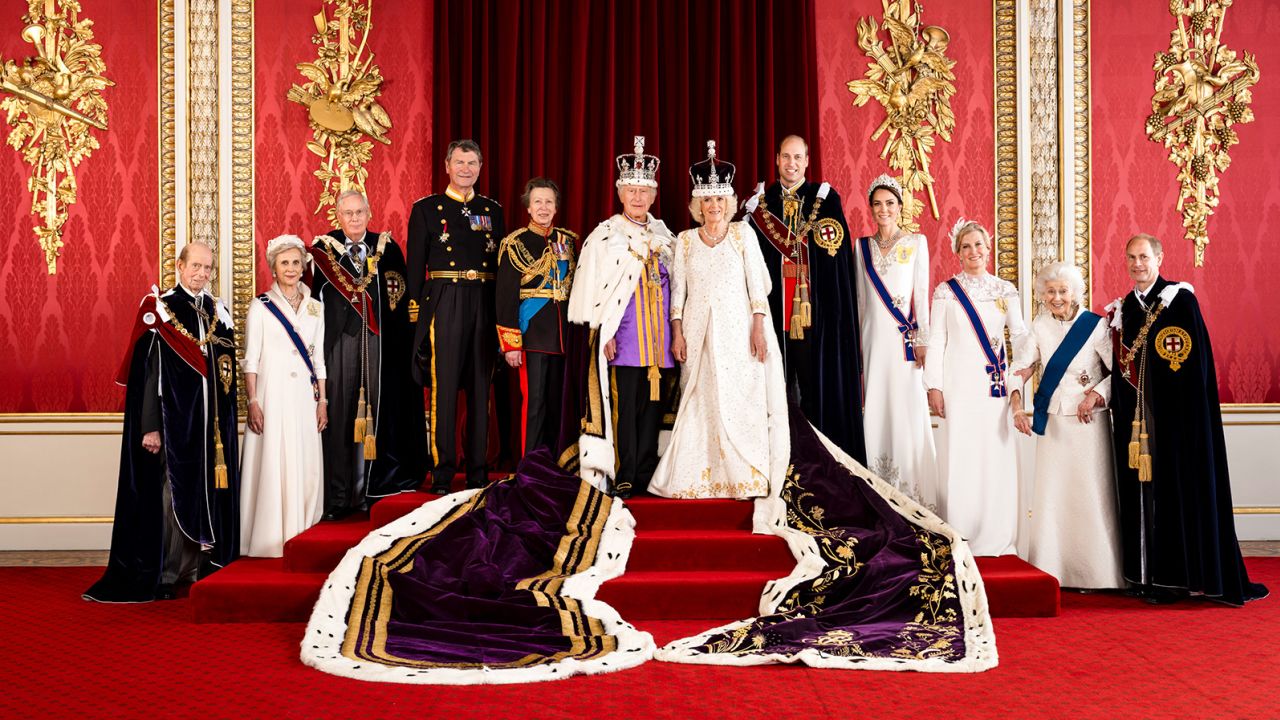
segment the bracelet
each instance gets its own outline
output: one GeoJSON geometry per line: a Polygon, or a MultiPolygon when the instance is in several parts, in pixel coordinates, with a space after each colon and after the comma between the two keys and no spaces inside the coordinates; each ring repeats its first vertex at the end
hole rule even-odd
{"type": "Polygon", "coordinates": [[[329,403],[328,399],[326,398],[322,398],[318,400],[318,403],[324,405],[328,405],[329,403]]]}
{"type": "Polygon", "coordinates": [[[253,398],[248,401],[248,405],[251,406],[257,404],[260,408],[261,406],[260,402],[257,398],[253,398]]]}

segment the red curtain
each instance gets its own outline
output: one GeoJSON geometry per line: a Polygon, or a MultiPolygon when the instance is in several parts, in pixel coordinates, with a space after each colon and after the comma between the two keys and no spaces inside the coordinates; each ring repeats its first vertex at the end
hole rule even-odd
{"type": "Polygon", "coordinates": [[[450,140],[469,137],[480,143],[486,161],[478,190],[503,202],[510,226],[528,219],[518,201],[526,179],[542,174],[561,185],[563,200],[557,223],[584,234],[617,209],[615,156],[631,150],[633,135],[646,135],[646,151],[661,157],[660,190],[654,213],[677,231],[692,224],[687,211],[690,186],[687,166],[705,156],[705,141],[716,139],[719,156],[738,165],[735,185],[743,201],[757,181],[773,179],[777,140],[792,132],[810,139],[812,161],[817,162],[818,110],[813,0],[761,0],[749,3],[722,0],[676,1],[513,0],[493,3],[441,0],[435,4],[435,83],[432,162],[438,190],[445,186],[442,154],[450,140]]]}

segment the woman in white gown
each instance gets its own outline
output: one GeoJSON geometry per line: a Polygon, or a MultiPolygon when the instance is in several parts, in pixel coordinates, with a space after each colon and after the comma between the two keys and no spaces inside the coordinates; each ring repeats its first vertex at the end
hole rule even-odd
{"type": "Polygon", "coordinates": [[[690,168],[694,186],[690,210],[701,227],[680,233],[674,248],[671,305],[673,355],[681,364],[681,399],[669,442],[648,488],[653,495],[683,498],[745,498],[767,496],[778,488],[785,465],[787,422],[781,355],[768,313],[769,275],[753,232],[745,222],[729,222],[737,207],[732,185],[734,166],[715,159],[714,142],[709,142],[708,158],[690,168]]]}
{"type": "Polygon", "coordinates": [[[1079,306],[1085,286],[1079,269],[1062,262],[1049,265],[1037,275],[1036,290],[1042,304],[1022,353],[1015,357],[1013,371],[1025,380],[1038,362],[1043,370],[1035,398],[1035,416],[1025,413],[1020,389],[1010,393],[1015,426],[1021,433],[1037,435],[1035,473],[1029,521],[1029,560],[1033,565],[1055,576],[1063,587],[1086,589],[1111,589],[1123,587],[1110,424],[1106,408],[1110,393],[1112,352],[1109,328],[1102,318],[1079,306]]]}
{"type": "Polygon", "coordinates": [[[1027,335],[1015,286],[986,272],[991,253],[990,235],[978,222],[960,220],[953,229],[950,240],[964,271],[937,286],[933,296],[930,342],[924,373],[930,408],[942,418],[942,449],[939,455],[939,514],[968,540],[975,556],[1014,554],[1018,520],[1018,470],[1007,396],[1005,333],[1007,327],[1016,349],[1027,335]]]}
{"type": "Polygon", "coordinates": [[[310,290],[301,281],[306,250],[302,240],[289,234],[271,240],[265,252],[275,280],[270,290],[252,301],[246,319],[245,357],[243,366],[248,402],[248,427],[245,435],[241,474],[241,551],[245,556],[280,557],[286,541],[319,521],[323,510],[323,468],[319,433],[327,423],[327,401],[324,396],[326,375],[323,354],[324,324],[322,303],[310,297],[310,290]],[[287,330],[285,322],[293,329],[311,363],[287,330]]]}
{"type": "Polygon", "coordinates": [[[869,186],[868,199],[877,230],[873,236],[861,238],[855,247],[858,270],[856,277],[864,378],[864,425],[869,469],[922,505],[936,510],[936,455],[923,377],[929,334],[929,254],[926,236],[901,231],[902,190],[897,180],[882,174],[869,186]]]}

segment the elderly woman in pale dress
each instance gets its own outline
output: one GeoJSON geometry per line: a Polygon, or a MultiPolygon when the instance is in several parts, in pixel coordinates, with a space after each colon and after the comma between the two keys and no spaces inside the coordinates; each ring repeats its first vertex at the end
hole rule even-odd
{"type": "Polygon", "coordinates": [[[1022,317],[1017,290],[1012,284],[987,272],[992,247],[989,233],[977,222],[960,220],[951,233],[952,248],[962,265],[962,271],[936,287],[933,297],[930,348],[926,359],[924,376],[930,409],[942,419],[939,458],[939,514],[968,540],[975,556],[1014,554],[1018,520],[1018,469],[1007,395],[1006,327],[1017,349],[1027,333],[1022,317]]]}
{"type": "Polygon", "coordinates": [[[878,230],[871,236],[860,238],[855,247],[857,265],[856,282],[864,378],[863,412],[868,463],[872,471],[923,506],[936,509],[936,455],[923,377],[929,335],[929,252],[926,236],[901,230],[902,190],[896,179],[882,174],[868,188],[868,203],[878,230]]]}
{"type": "Polygon", "coordinates": [[[270,289],[251,303],[246,319],[244,372],[248,411],[241,472],[241,550],[246,556],[281,557],[285,542],[320,521],[323,508],[323,465],[319,435],[328,422],[323,350],[324,330],[323,306],[301,281],[307,251],[299,237],[287,235],[270,240],[265,253],[275,281],[270,289]],[[288,328],[292,329],[303,348],[290,336],[288,328]]]}
{"type": "Polygon", "coordinates": [[[674,249],[671,307],[672,353],[681,364],[681,399],[671,437],[648,489],[653,494],[666,497],[695,498],[751,498],[775,494],[785,467],[787,421],[781,356],[768,313],[769,275],[753,232],[744,222],[730,222],[737,200],[732,187],[734,165],[715,159],[714,143],[709,143],[708,158],[690,168],[694,188],[689,210],[701,227],[680,233],[674,249]]]}
{"type": "Polygon", "coordinates": [[[1083,589],[1112,589],[1122,587],[1110,421],[1106,409],[1110,394],[1112,350],[1107,324],[1097,315],[1080,306],[1085,284],[1079,269],[1061,261],[1045,267],[1036,277],[1036,291],[1042,307],[1012,368],[1022,379],[1029,378],[1036,363],[1041,364],[1041,378],[1035,396],[1035,415],[1023,411],[1023,391],[1014,389],[1010,395],[1015,427],[1026,435],[1038,434],[1029,527],[1029,560],[1033,565],[1055,576],[1063,587],[1083,589]]]}

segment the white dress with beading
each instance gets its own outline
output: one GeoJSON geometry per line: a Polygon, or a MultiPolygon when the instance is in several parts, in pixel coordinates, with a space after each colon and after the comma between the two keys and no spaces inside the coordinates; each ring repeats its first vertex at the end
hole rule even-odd
{"type": "MultiPolygon", "coordinates": [[[[1110,397],[1111,376],[1103,377],[1112,364],[1112,344],[1106,320],[1098,320],[1088,340],[1071,361],[1050,400],[1045,434],[1036,438],[1036,460],[1028,529],[1030,563],[1057,578],[1063,587],[1094,589],[1123,587],[1110,419],[1106,404],[1110,397]],[[1094,410],[1091,422],[1082,424],[1075,413],[1089,390],[1099,393],[1105,402],[1094,410]]],[[[1029,339],[1010,370],[1015,371],[1040,363],[1046,366],[1076,320],[1058,321],[1048,311],[1040,313],[1032,323],[1029,339]]]]}
{"type": "Polygon", "coordinates": [[[744,222],[731,223],[727,236],[714,247],[706,246],[695,229],[686,231],[677,237],[672,270],[671,317],[681,320],[688,358],[681,368],[681,398],[671,438],[648,487],[651,494],[676,498],[749,498],[775,494],[785,471],[788,426],[781,355],[768,313],[769,276],[753,232],[744,222]],[[768,353],[764,363],[751,356],[750,345],[753,315],[762,312],[768,353]]]}
{"type": "MultiPolygon", "coordinates": [[[[319,522],[323,509],[323,463],[316,417],[316,404],[308,368],[279,320],[255,297],[246,316],[244,373],[257,373],[256,392],[264,417],[262,434],[245,431],[241,472],[241,554],[258,557],[282,557],[284,542],[319,522]]],[[[320,383],[325,380],[323,306],[302,283],[298,287],[305,296],[296,314],[275,285],[267,294],[289,320],[308,347],[320,383]]]]}
{"type": "MultiPolygon", "coordinates": [[[[864,431],[869,469],[919,503],[933,510],[937,507],[937,460],[922,369],[906,359],[902,335],[895,320],[870,282],[860,240],[855,246],[858,266],[856,277],[864,379],[864,431]]],[[[913,234],[901,237],[883,253],[873,240],[869,244],[872,263],[892,300],[905,317],[909,317],[913,304],[919,329],[915,337],[915,347],[926,347],[929,341],[929,253],[925,235],[913,234]]]]}
{"type": "MultiPolygon", "coordinates": [[[[977,557],[1014,554],[1020,509],[1017,460],[1013,426],[1007,397],[992,397],[987,357],[968,316],[946,282],[938,284],[933,296],[930,343],[924,375],[927,388],[943,391],[945,418],[940,421],[942,447],[939,453],[939,514],[966,538],[977,557]]],[[[962,272],[955,277],[974,304],[989,336],[983,340],[999,350],[1007,327],[1016,351],[1027,335],[1015,286],[988,273],[975,277],[962,272]]]]}

